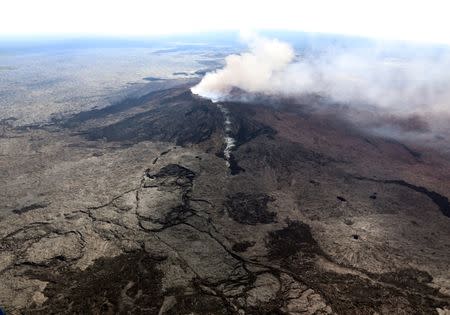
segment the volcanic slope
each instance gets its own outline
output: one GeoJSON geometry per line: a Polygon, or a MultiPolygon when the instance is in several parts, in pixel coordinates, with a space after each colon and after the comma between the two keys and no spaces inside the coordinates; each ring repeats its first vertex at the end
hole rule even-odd
{"type": "Polygon", "coordinates": [[[446,314],[450,309],[450,221],[449,215],[450,164],[448,156],[413,143],[402,143],[367,134],[346,122],[306,104],[280,104],[221,102],[229,115],[230,124],[225,131],[223,112],[216,104],[191,94],[187,85],[150,93],[104,109],[84,112],[48,126],[16,129],[7,125],[2,125],[0,164],[1,184],[5,189],[0,198],[3,211],[0,223],[0,303],[9,314],[446,314]],[[235,142],[228,164],[224,155],[226,135],[235,142]]]}

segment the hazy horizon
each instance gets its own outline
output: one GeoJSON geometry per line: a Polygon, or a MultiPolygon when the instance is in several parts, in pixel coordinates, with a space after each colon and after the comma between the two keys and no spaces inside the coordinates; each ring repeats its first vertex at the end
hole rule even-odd
{"type": "Polygon", "coordinates": [[[225,3],[196,0],[189,3],[177,0],[161,2],[148,2],[139,0],[127,1],[67,1],[63,3],[51,0],[35,2],[21,0],[17,1],[6,1],[2,9],[4,13],[0,22],[0,37],[41,37],[54,36],[73,37],[86,36],[140,37],[191,34],[209,32],[223,32],[245,30],[263,31],[267,29],[367,37],[375,39],[450,44],[450,40],[446,31],[449,27],[446,17],[446,2],[438,0],[428,1],[397,1],[393,3],[385,0],[374,2],[347,0],[336,2],[323,0],[314,2],[281,0],[276,2],[270,1],[256,4],[249,2],[244,4],[234,0],[225,3]]]}

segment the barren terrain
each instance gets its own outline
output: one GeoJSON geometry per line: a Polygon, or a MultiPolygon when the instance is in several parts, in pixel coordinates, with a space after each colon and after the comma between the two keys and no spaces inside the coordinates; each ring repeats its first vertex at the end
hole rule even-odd
{"type": "Polygon", "coordinates": [[[448,314],[450,310],[450,160],[446,153],[415,143],[405,143],[367,133],[348,122],[303,103],[278,104],[221,102],[229,112],[230,130],[225,132],[223,111],[214,103],[191,94],[191,83],[182,82],[177,86],[143,93],[101,109],[93,109],[58,119],[45,126],[15,127],[6,120],[0,127],[0,206],[2,210],[0,224],[0,304],[10,314],[448,314]],[[224,155],[225,135],[231,135],[236,141],[228,164],[224,155]]]}

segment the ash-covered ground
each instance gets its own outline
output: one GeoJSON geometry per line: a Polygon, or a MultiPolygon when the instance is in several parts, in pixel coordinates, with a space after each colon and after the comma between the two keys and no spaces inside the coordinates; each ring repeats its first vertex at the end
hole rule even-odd
{"type": "MultiPolygon", "coordinates": [[[[300,99],[259,97],[247,102],[227,101],[217,103],[190,93],[199,78],[171,79],[169,86],[145,86],[109,105],[60,116],[40,124],[13,124],[10,120],[2,121],[0,137],[0,208],[0,304],[8,314],[448,314],[450,309],[450,160],[447,151],[420,141],[400,140],[369,132],[357,122],[336,115],[335,107],[312,96],[300,99]],[[227,146],[229,137],[233,140],[233,147],[227,146]]],[[[445,138],[438,143],[449,144],[445,138]]]]}

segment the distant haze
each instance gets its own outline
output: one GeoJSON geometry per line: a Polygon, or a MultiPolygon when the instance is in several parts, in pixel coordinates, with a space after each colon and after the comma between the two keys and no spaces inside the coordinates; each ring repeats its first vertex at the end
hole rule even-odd
{"type": "Polygon", "coordinates": [[[136,0],[69,0],[65,1],[47,0],[34,1],[24,0],[4,0],[1,7],[0,26],[0,36],[18,36],[68,34],[77,35],[143,36],[182,33],[191,33],[211,31],[248,29],[259,30],[265,29],[288,30],[353,35],[378,38],[443,43],[450,44],[448,33],[450,23],[446,1],[440,0],[418,1],[420,0],[374,1],[342,0],[338,1],[324,0],[311,1],[297,0],[259,1],[261,2],[230,0],[225,2],[200,0],[185,1],[179,0],[154,1],[136,0]]]}

